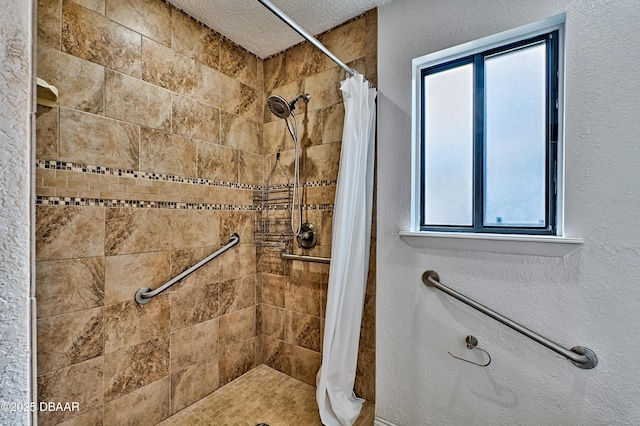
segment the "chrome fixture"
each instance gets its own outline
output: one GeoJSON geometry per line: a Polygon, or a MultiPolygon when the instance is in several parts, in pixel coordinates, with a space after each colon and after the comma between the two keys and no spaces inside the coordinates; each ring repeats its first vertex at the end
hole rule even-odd
{"type": "Polygon", "coordinates": [[[475,301],[440,283],[439,275],[435,271],[429,270],[423,274],[422,279],[425,285],[436,288],[509,327],[572,361],[573,364],[580,368],[587,369],[591,369],[597,366],[598,362],[596,354],[588,348],[580,346],[575,346],[569,350],[515,322],[475,301]]]}
{"type": "Polygon", "coordinates": [[[319,263],[330,264],[332,258],[317,257],[315,256],[297,255],[286,252],[281,252],[281,258],[287,260],[293,260],[310,262],[315,263],[319,263]]]}
{"type": "Polygon", "coordinates": [[[289,177],[281,161],[281,154],[279,151],[276,155],[276,161],[265,181],[265,185],[254,191],[253,202],[257,207],[254,230],[254,242],[258,247],[287,248],[292,239],[290,218],[282,217],[281,210],[288,211],[292,208],[293,196],[289,177]]]}
{"type": "Polygon", "coordinates": [[[136,293],[134,299],[139,304],[146,304],[154,297],[158,295],[170,287],[174,284],[197,270],[213,259],[239,243],[240,239],[239,235],[237,233],[233,233],[230,238],[229,243],[224,246],[209,256],[164,284],[153,291],[149,288],[144,287],[139,289],[136,293]]]}
{"type": "Polygon", "coordinates": [[[300,248],[306,249],[310,249],[316,246],[317,240],[317,231],[314,225],[309,223],[302,224],[300,233],[297,237],[298,244],[300,248]]]}
{"type": "Polygon", "coordinates": [[[482,364],[460,357],[454,355],[450,352],[447,353],[454,358],[479,366],[483,367],[487,367],[491,362],[491,356],[486,350],[476,347],[478,343],[478,339],[475,336],[469,335],[465,338],[467,349],[471,350],[475,349],[484,353],[487,355],[488,359],[487,363],[482,364]]]}
{"type": "Polygon", "coordinates": [[[342,62],[330,51],[314,37],[273,4],[270,0],[259,0],[262,4],[294,30],[316,47],[347,72],[351,76],[355,75],[355,71],[350,68],[342,62]]]}
{"type": "Polygon", "coordinates": [[[287,128],[293,140],[295,149],[295,160],[293,182],[291,217],[291,229],[294,235],[297,239],[300,247],[303,247],[303,242],[311,247],[315,246],[315,239],[314,234],[307,231],[302,232],[302,191],[300,179],[300,148],[297,117],[294,111],[296,102],[301,99],[308,103],[310,99],[310,94],[300,94],[289,103],[282,96],[272,94],[268,97],[267,104],[270,111],[276,116],[285,120],[287,125],[287,128]],[[313,244],[305,241],[308,239],[313,239],[313,244]],[[298,217],[296,222],[295,218],[296,212],[298,217]],[[293,117],[293,122],[290,118],[293,117]]]}
{"type": "Polygon", "coordinates": [[[267,105],[270,111],[276,116],[283,119],[289,117],[293,111],[298,100],[302,99],[308,103],[310,99],[310,94],[300,94],[290,102],[289,102],[284,98],[278,95],[270,95],[267,100],[267,105]]]}

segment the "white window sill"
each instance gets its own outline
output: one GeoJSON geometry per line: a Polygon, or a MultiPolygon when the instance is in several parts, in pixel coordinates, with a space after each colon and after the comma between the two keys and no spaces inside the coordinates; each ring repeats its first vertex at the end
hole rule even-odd
{"type": "Polygon", "coordinates": [[[417,231],[400,231],[399,236],[409,245],[416,248],[427,248],[480,251],[498,253],[530,255],[556,257],[563,257],[579,247],[584,243],[582,238],[552,236],[490,234],[472,233],[437,232],[417,231]]]}

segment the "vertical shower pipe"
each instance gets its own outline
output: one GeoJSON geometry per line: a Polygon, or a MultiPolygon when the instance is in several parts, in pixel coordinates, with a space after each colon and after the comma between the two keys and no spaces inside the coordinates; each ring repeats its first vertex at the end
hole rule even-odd
{"type": "Polygon", "coordinates": [[[347,72],[351,76],[355,76],[355,71],[350,68],[341,61],[330,51],[312,35],[300,26],[272,3],[268,0],[257,0],[261,3],[279,18],[294,30],[329,57],[332,60],[347,72]]]}

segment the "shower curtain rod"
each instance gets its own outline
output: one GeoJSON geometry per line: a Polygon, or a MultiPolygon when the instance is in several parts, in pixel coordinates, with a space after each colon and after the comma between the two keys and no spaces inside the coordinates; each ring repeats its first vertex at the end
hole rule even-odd
{"type": "Polygon", "coordinates": [[[355,76],[355,71],[350,68],[341,61],[330,51],[312,35],[305,30],[273,4],[268,0],[257,0],[294,30],[329,57],[332,60],[347,72],[351,76],[355,76]]]}

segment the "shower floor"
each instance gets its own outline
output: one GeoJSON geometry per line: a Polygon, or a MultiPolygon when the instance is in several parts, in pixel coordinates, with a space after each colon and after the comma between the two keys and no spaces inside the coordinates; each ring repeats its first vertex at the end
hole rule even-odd
{"type": "MultiPolygon", "coordinates": [[[[308,426],[321,425],[315,398],[316,388],[286,375],[265,365],[261,365],[159,424],[163,426],[185,426],[201,425],[224,426],[255,426],[260,423],[265,423],[271,426],[308,426]]],[[[365,401],[360,416],[354,426],[372,426],[374,421],[374,405],[365,401]]]]}

